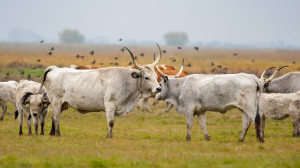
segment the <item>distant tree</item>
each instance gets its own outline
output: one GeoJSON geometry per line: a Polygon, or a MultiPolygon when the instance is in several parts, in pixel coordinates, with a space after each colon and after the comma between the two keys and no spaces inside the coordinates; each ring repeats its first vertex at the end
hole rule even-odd
{"type": "Polygon", "coordinates": [[[169,32],[165,34],[164,37],[167,45],[175,45],[173,46],[180,45],[184,45],[188,43],[188,35],[184,32],[169,32]]]}
{"type": "Polygon", "coordinates": [[[80,34],[78,30],[74,29],[66,29],[62,31],[63,32],[58,33],[59,37],[59,41],[63,43],[83,43],[85,38],[84,35],[80,34]]]}

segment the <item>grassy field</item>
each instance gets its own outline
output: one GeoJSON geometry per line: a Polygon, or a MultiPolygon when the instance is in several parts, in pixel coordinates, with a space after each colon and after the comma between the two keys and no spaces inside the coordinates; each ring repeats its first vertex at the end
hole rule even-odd
{"type": "MultiPolygon", "coordinates": [[[[61,137],[52,137],[47,134],[43,136],[27,135],[27,126],[24,127],[24,136],[18,136],[18,122],[13,119],[13,107],[9,105],[9,111],[0,127],[0,167],[203,167],[300,167],[300,139],[292,137],[292,123],[290,118],[282,121],[275,121],[267,120],[265,134],[266,143],[260,143],[256,140],[253,124],[249,129],[245,142],[241,143],[237,142],[241,129],[241,115],[237,110],[233,110],[224,115],[218,113],[208,112],[207,117],[208,130],[211,136],[211,141],[205,141],[196,117],[194,119],[194,125],[192,131],[192,141],[188,142],[185,139],[186,131],[185,120],[183,116],[172,110],[168,113],[162,113],[166,103],[161,103],[153,109],[156,111],[152,113],[143,112],[139,113],[135,111],[122,118],[117,118],[115,123],[113,139],[105,139],[107,128],[106,124],[105,113],[92,113],[83,115],[71,109],[63,112],[61,119],[61,137]]],[[[51,120],[51,113],[47,119],[45,129],[46,133],[50,132],[51,120]]]]}
{"type": "MultiPolygon", "coordinates": [[[[211,141],[205,141],[196,116],[194,120],[194,125],[192,131],[192,141],[188,142],[185,140],[186,128],[184,116],[172,110],[168,113],[164,113],[165,103],[161,102],[156,106],[152,106],[154,113],[143,111],[139,114],[136,110],[122,118],[116,118],[114,129],[114,137],[106,140],[107,127],[105,113],[99,113],[81,114],[72,109],[62,112],[60,123],[61,137],[52,137],[48,135],[50,131],[52,110],[47,118],[44,136],[27,135],[27,123],[23,128],[24,136],[18,136],[18,121],[14,120],[13,107],[10,103],[4,122],[0,122],[0,168],[27,167],[143,167],[260,167],[300,167],[300,138],[292,138],[292,123],[290,118],[280,121],[266,120],[265,143],[260,143],[256,140],[254,126],[250,126],[244,143],[237,142],[242,128],[240,111],[232,110],[223,115],[218,113],[208,112],[207,117],[208,130],[211,137],[211,141]]],[[[40,81],[44,68],[50,65],[56,65],[61,67],[73,64],[82,65],[89,65],[95,60],[97,66],[107,67],[117,62],[119,66],[127,66],[130,61],[129,53],[119,51],[125,45],[72,45],[48,44],[0,43],[0,81],[28,79],[40,81]],[[47,54],[52,46],[56,47],[51,56],[47,54]],[[76,59],[76,54],[85,55],[85,59],[76,59]],[[90,50],[95,50],[95,54],[92,58],[89,54],[90,50]]],[[[190,47],[183,47],[181,51],[173,47],[161,46],[168,52],[163,55],[162,64],[169,64],[179,68],[181,60],[184,56],[186,65],[191,63],[191,66],[185,66],[185,70],[194,73],[231,73],[244,72],[259,75],[266,68],[272,66],[289,65],[289,67],[282,70],[280,74],[300,70],[300,50],[270,49],[199,48],[199,52],[190,47]]],[[[154,46],[128,46],[138,58],[140,64],[151,63],[153,54],[158,49],[154,46]],[[144,56],[139,55],[144,52],[144,56]]]]}

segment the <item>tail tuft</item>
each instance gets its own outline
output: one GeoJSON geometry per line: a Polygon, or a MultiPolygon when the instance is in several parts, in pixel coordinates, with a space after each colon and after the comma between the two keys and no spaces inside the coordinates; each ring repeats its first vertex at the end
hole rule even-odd
{"type": "Polygon", "coordinates": [[[15,119],[19,118],[18,117],[18,110],[16,110],[15,113],[15,119]]]}

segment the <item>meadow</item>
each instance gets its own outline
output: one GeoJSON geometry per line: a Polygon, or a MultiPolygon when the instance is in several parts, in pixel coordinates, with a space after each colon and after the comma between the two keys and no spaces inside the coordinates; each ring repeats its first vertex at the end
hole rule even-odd
{"type": "MultiPolygon", "coordinates": [[[[178,113],[173,109],[168,113],[163,113],[167,105],[161,101],[157,106],[151,106],[155,113],[149,113],[144,110],[139,114],[136,110],[121,118],[115,118],[114,137],[106,140],[107,126],[104,112],[98,113],[81,114],[71,108],[62,113],[60,123],[61,137],[53,137],[48,135],[51,125],[52,108],[47,118],[44,136],[27,135],[27,124],[23,126],[24,136],[18,136],[18,121],[14,119],[14,108],[10,103],[3,122],[0,122],[0,167],[90,167],[222,167],[300,167],[300,138],[292,137],[292,122],[290,117],[281,121],[266,120],[265,143],[258,142],[255,137],[255,131],[253,123],[250,127],[243,143],[237,142],[242,128],[240,112],[235,109],[223,114],[207,112],[207,121],[208,131],[211,137],[211,141],[205,141],[196,116],[193,121],[192,138],[190,142],[185,141],[186,129],[184,116],[178,113]]],[[[40,82],[44,68],[50,65],[56,65],[60,67],[68,66],[72,64],[83,65],[89,65],[95,60],[95,65],[103,67],[113,66],[112,64],[117,62],[119,66],[127,66],[130,61],[129,53],[120,51],[123,45],[84,45],[32,44],[0,43],[0,81],[27,79],[29,74],[31,79],[40,82]],[[47,54],[52,46],[56,47],[51,56],[47,54]],[[84,59],[76,58],[76,54],[85,55],[84,59]],[[94,57],[89,54],[90,50],[95,50],[94,57]]],[[[181,51],[174,47],[161,46],[166,51],[160,64],[169,64],[179,68],[181,60],[184,56],[186,65],[184,69],[192,73],[232,73],[245,72],[259,75],[266,68],[272,66],[289,65],[289,67],[282,70],[280,75],[292,71],[300,70],[300,51],[283,49],[245,49],[223,48],[200,48],[198,52],[191,47],[182,47],[181,51]]],[[[151,46],[128,46],[137,57],[137,61],[141,64],[151,63],[154,52],[158,53],[155,45],[151,46]],[[144,56],[139,55],[144,52],[144,56]]]]}

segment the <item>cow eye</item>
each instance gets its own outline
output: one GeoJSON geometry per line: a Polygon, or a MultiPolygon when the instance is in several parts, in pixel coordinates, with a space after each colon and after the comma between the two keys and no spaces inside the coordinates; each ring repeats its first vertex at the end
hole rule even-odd
{"type": "Polygon", "coordinates": [[[145,77],[145,80],[149,80],[149,78],[147,77],[145,77]]]}

